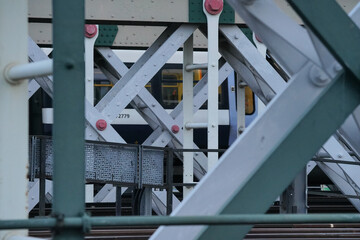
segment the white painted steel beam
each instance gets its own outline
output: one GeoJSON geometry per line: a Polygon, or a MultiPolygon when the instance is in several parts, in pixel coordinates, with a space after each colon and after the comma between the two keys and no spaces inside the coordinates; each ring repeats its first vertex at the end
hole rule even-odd
{"type": "MultiPolygon", "coordinates": [[[[96,31],[96,35],[87,37],[86,35],[84,42],[85,40],[85,97],[90,104],[93,105],[94,101],[94,48],[95,42],[100,32],[96,31]]],[[[95,25],[96,29],[98,29],[98,25],[95,25]]]]}
{"type": "MultiPolygon", "coordinates": [[[[34,184],[31,184],[33,185],[29,187],[28,192],[28,205],[29,203],[28,210],[29,212],[38,204],[39,200],[39,195],[40,183],[39,179],[35,179],[34,184]]],[[[45,195],[49,193],[49,194],[53,195],[52,191],[53,187],[52,182],[53,181],[47,180],[45,182],[45,195]]]]}
{"type": "MultiPolygon", "coordinates": [[[[143,105],[147,108],[141,108],[141,112],[151,111],[161,124],[154,132],[152,136],[158,132],[160,136],[156,138],[149,138],[143,143],[144,145],[161,146],[166,146],[173,137],[182,145],[182,131],[180,128],[178,133],[176,134],[171,131],[171,127],[174,125],[182,126],[182,102],[174,109],[170,115],[166,112],[153,96],[144,88],[133,101],[138,105],[143,105]],[[167,131],[163,131],[163,129],[167,129],[167,131]]],[[[107,50],[104,48],[99,48],[98,50],[110,66],[114,68],[120,76],[125,75],[126,67],[115,55],[110,53],[111,50],[107,50]]],[[[205,90],[207,75],[205,75],[203,79],[195,86],[194,91],[197,93],[194,98],[196,102],[194,106],[194,112],[207,100],[207,94],[205,90]]],[[[195,163],[195,173],[198,178],[201,178],[205,172],[204,170],[207,166],[206,159],[203,154],[196,154],[195,155],[196,162],[195,163]]],[[[223,82],[231,71],[231,68],[225,63],[220,70],[220,78],[219,82],[223,82]]]]}
{"type": "MultiPolygon", "coordinates": [[[[262,99],[266,105],[269,99],[271,99],[274,94],[279,94],[285,88],[286,84],[274,70],[264,60],[261,60],[261,56],[256,52],[256,50],[243,33],[236,27],[228,26],[220,28],[224,36],[231,44],[233,48],[228,53],[226,47],[221,48],[220,51],[234,68],[243,74],[245,67],[239,68],[241,64],[238,59],[240,55],[243,58],[240,60],[253,69],[253,77],[243,78],[251,87],[254,92],[261,93],[257,96],[264,96],[262,99]],[[237,58],[229,57],[230,52],[232,52],[231,56],[237,55],[237,58]],[[229,31],[232,27],[234,31],[229,31]],[[257,83],[262,82],[262,85],[257,83]]],[[[338,187],[345,195],[353,195],[354,191],[351,186],[354,181],[346,181],[342,180],[337,176],[342,176],[343,172],[339,168],[335,166],[337,164],[324,163],[319,164],[319,166],[338,187]]],[[[319,42],[316,42],[316,49],[321,49],[321,51],[316,59],[330,66],[329,59],[334,61],[333,57],[327,53],[319,42]]],[[[334,148],[338,151],[344,151],[344,148],[339,143],[330,145],[326,144],[322,147],[328,152],[334,148]]],[[[360,212],[360,201],[356,199],[352,199],[351,202],[360,212]]],[[[314,167],[311,163],[308,171],[309,173],[314,167]]],[[[360,169],[358,166],[352,166],[352,169],[360,169]]],[[[336,141],[333,136],[329,141],[336,141]]],[[[360,184],[360,182],[355,181],[356,184],[360,184]]],[[[351,174],[350,168],[348,173],[351,174]]],[[[284,59],[288,59],[286,56],[284,59]]]]}
{"type": "MultiPolygon", "coordinates": [[[[110,142],[126,143],[125,142],[118,133],[114,130],[110,124],[108,124],[107,128],[102,131],[98,130],[96,126],[96,122],[100,119],[106,119],[109,123],[109,120],[95,109],[90,102],[86,100],[85,102],[86,112],[86,118],[87,122],[86,135],[85,135],[87,140],[97,140],[102,141],[106,138],[110,142]]],[[[36,43],[33,42],[31,38],[28,38],[29,54],[29,59],[34,62],[40,60],[48,59],[45,53],[38,47],[36,43]]],[[[53,96],[53,81],[52,76],[47,76],[45,77],[39,77],[35,78],[35,80],[47,94],[51,97],[53,96]]],[[[35,82],[32,86],[34,89],[35,82]]],[[[29,91],[29,93],[29,99],[31,96],[29,91]]]]}
{"type": "MultiPolygon", "coordinates": [[[[161,146],[165,146],[173,138],[182,145],[182,140],[181,136],[183,131],[180,128],[177,134],[171,132],[171,126],[175,125],[182,126],[182,112],[179,112],[175,109],[181,109],[182,103],[177,106],[170,115],[165,111],[162,107],[146,89],[144,89],[138,94],[138,98],[142,100],[154,114],[158,117],[159,121],[161,121],[162,127],[155,131],[161,132],[161,136],[157,138],[154,142],[150,141],[149,138],[144,142],[144,145],[161,146]],[[167,129],[166,133],[161,130],[159,130],[164,128],[167,129]],[[177,116],[172,114],[177,111],[177,116]],[[168,133],[167,137],[164,135],[168,133]]],[[[199,109],[201,105],[205,102],[207,98],[207,94],[204,88],[207,76],[206,74],[203,79],[196,85],[194,91],[198,93],[194,96],[194,102],[197,102],[194,105],[194,109],[199,109]]],[[[196,163],[200,164],[201,168],[199,169],[196,164],[194,166],[197,171],[197,177],[201,178],[207,165],[206,163],[206,159],[200,158],[201,154],[195,154],[196,163]]],[[[220,78],[219,82],[223,82],[231,71],[231,68],[225,63],[220,70],[220,78]]],[[[112,58],[111,61],[121,61],[114,58],[112,58]]]]}
{"type": "MultiPolygon", "coordinates": [[[[193,130],[185,126],[193,121],[193,103],[194,105],[193,96],[193,72],[186,67],[193,65],[193,35],[191,35],[188,40],[184,43],[183,52],[183,113],[184,111],[183,120],[183,149],[189,149],[193,148],[194,142],[193,130]]],[[[193,159],[194,153],[192,152],[183,152],[183,183],[194,183],[193,169],[194,163],[193,159]]],[[[183,189],[183,198],[188,197],[187,196],[194,187],[184,186],[183,189]]]]}
{"type": "MultiPolygon", "coordinates": [[[[86,20],[106,22],[106,21],[115,22],[135,22],[145,24],[161,24],[165,25],[169,23],[182,23],[189,22],[189,12],[188,1],[178,1],[164,0],[150,1],[136,0],[120,2],[116,1],[97,1],[85,0],[86,10],[86,20]]],[[[29,4],[29,17],[42,22],[51,20],[52,12],[51,3],[46,0],[32,0],[29,4]]],[[[285,0],[275,0],[277,5],[299,23],[302,23],[301,20],[288,4],[285,0]]],[[[357,0],[338,0],[338,1],[345,11],[348,12],[356,5],[357,0]]],[[[245,24],[244,20],[235,12],[235,24],[245,24]]],[[[40,31],[37,35],[41,35],[40,31]]],[[[148,39],[144,39],[145,42],[148,39]]]]}
{"type": "MultiPolygon", "coordinates": [[[[27,43],[26,41],[28,28],[27,23],[27,1],[15,0],[10,2],[6,1],[0,1],[0,102],[0,201],[0,220],[28,219],[27,189],[28,185],[27,173],[28,169],[28,122],[29,118],[28,107],[28,81],[22,81],[15,85],[8,82],[5,78],[4,74],[8,66],[16,64],[27,64],[27,43]]],[[[0,240],[9,239],[10,236],[23,236],[27,235],[28,230],[2,230],[0,233],[0,240]]]]}
{"type": "MultiPolygon", "coordinates": [[[[137,96],[133,99],[132,104],[135,108],[147,121],[150,120],[150,126],[154,129],[158,128],[161,129],[165,128],[169,134],[169,138],[171,138],[170,134],[172,126],[174,125],[172,122],[173,120],[167,113],[153,96],[144,88],[137,96]]],[[[103,57],[107,61],[108,67],[112,67],[117,74],[121,77],[125,75],[128,70],[124,63],[108,48],[97,48],[98,51],[103,57]]],[[[106,76],[112,81],[113,85],[117,83],[118,79],[113,76],[109,71],[105,71],[106,76]]],[[[155,210],[161,207],[165,206],[165,203],[153,205],[153,207],[156,207],[155,210]]],[[[201,169],[198,172],[203,173],[202,167],[196,165],[197,169],[201,169]]],[[[158,196],[156,201],[164,200],[162,197],[158,196]]],[[[166,209],[161,209],[158,213],[166,212],[166,209]]],[[[99,69],[104,69],[103,65],[98,65],[99,69]]],[[[166,145],[165,141],[161,139],[161,143],[166,145]]],[[[158,195],[160,192],[153,192],[153,194],[158,195]]],[[[180,134],[174,133],[174,135],[181,136],[180,134]]],[[[176,196],[172,198],[177,199],[176,196]]]]}
{"type": "MultiPolygon", "coordinates": [[[[259,34],[271,51],[278,56],[293,75],[285,90],[276,96],[263,114],[229,149],[222,157],[217,167],[207,174],[192,193],[172,215],[181,216],[193,214],[202,215],[211,215],[220,214],[227,211],[226,207],[232,204],[233,212],[236,203],[228,201],[233,201],[236,194],[237,206],[244,206],[234,212],[238,213],[266,211],[265,207],[259,211],[257,203],[264,202],[270,203],[279,193],[267,191],[256,192],[253,188],[261,181],[259,169],[263,168],[269,153],[278,146],[276,142],[281,142],[283,135],[300,119],[302,115],[322,95],[324,87],[317,86],[317,75],[310,75],[319,66],[326,71],[330,78],[334,78],[341,69],[328,68],[334,66],[334,62],[330,65],[323,65],[316,53],[315,49],[307,34],[289,19],[269,1],[251,1],[250,5],[233,0],[227,1],[244,17],[248,25],[259,34]],[[272,122],[272,128],[268,127],[268,122],[272,122]]],[[[185,226],[187,227],[160,227],[150,239],[204,239],[204,232],[209,239],[212,229],[227,230],[224,227],[185,226]]],[[[241,231],[242,237],[249,227],[237,227],[237,231],[241,231]]],[[[276,180],[272,178],[267,184],[276,180]]]]}
{"type": "Polygon", "coordinates": [[[285,82],[272,66],[262,57],[254,46],[237,26],[221,26],[220,30],[227,42],[220,45],[220,52],[229,63],[233,62],[232,66],[241,77],[262,101],[270,101],[275,95],[275,93],[279,93],[285,88],[285,82]]]}
{"type": "Polygon", "coordinates": [[[197,29],[197,25],[182,25],[178,28],[170,26],[140,58],[122,78],[101,100],[95,107],[104,115],[107,116],[110,120],[114,120],[119,113],[124,109],[152,78],[175,52],[179,49],[188,37],[197,29]]]}
{"type": "MultiPolygon", "coordinates": [[[[207,113],[207,119],[208,123],[207,132],[207,149],[219,149],[219,142],[218,138],[219,134],[219,129],[218,94],[218,66],[219,24],[219,20],[222,10],[216,14],[210,14],[205,7],[206,0],[203,0],[203,11],[206,16],[207,21],[208,49],[208,71],[207,69],[208,77],[208,90],[207,113]]],[[[208,171],[215,167],[217,163],[218,159],[218,152],[207,152],[208,160],[208,171]]]]}

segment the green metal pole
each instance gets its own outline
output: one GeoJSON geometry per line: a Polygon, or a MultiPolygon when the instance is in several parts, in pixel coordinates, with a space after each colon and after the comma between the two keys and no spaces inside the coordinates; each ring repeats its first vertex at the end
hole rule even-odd
{"type": "Polygon", "coordinates": [[[360,39],[360,30],[352,20],[335,0],[320,0],[314,1],[292,0],[287,0],[290,4],[306,24],[306,26],[310,28],[328,49],[345,69],[352,74],[358,79],[360,80],[360,66],[359,62],[360,56],[360,49],[359,45],[360,39]]]}
{"type": "MultiPolygon", "coordinates": [[[[163,216],[149,216],[113,217],[89,217],[85,218],[77,217],[73,217],[65,218],[61,225],[64,228],[71,228],[73,229],[85,227],[89,230],[92,227],[96,227],[135,226],[148,226],[171,225],[242,225],[265,224],[284,224],[307,223],[360,223],[360,214],[240,214],[238,215],[197,216],[179,216],[175,217],[163,216]]],[[[56,218],[48,218],[46,219],[32,219],[0,221],[0,229],[24,229],[28,228],[32,229],[53,228],[57,226],[56,218]]]]}
{"type": "MultiPolygon", "coordinates": [[[[54,150],[54,190],[53,215],[60,219],[64,217],[79,217],[84,215],[85,209],[85,168],[84,137],[85,122],[84,113],[85,89],[84,83],[85,75],[85,70],[84,55],[85,51],[84,42],[84,1],[62,0],[53,0],[53,24],[54,88],[54,124],[53,128],[54,150]]],[[[65,227],[60,231],[55,231],[54,235],[54,239],[84,239],[84,233],[81,227],[74,229],[68,229],[65,227]]]]}

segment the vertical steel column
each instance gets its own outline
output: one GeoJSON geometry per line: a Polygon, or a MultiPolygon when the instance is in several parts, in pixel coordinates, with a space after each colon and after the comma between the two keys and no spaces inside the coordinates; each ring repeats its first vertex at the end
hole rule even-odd
{"type": "Polygon", "coordinates": [[[237,90],[237,136],[239,136],[245,129],[245,116],[246,112],[245,105],[245,89],[246,83],[243,81],[242,80],[240,74],[237,74],[236,82],[237,90]]]}
{"type": "Polygon", "coordinates": [[[170,148],[168,151],[167,171],[167,176],[166,174],[167,180],[166,179],[167,189],[167,197],[166,204],[167,202],[166,209],[166,214],[169,215],[171,214],[173,206],[173,196],[172,192],[173,186],[173,149],[170,148]]]}
{"type": "MultiPolygon", "coordinates": [[[[79,1],[65,0],[59,1],[53,0],[53,45],[54,49],[53,53],[54,59],[54,130],[54,191],[53,214],[58,217],[78,217],[84,215],[85,205],[85,173],[84,136],[85,122],[84,113],[85,89],[84,84],[85,72],[84,53],[85,55],[84,40],[84,1],[79,1]]],[[[54,233],[54,239],[84,239],[83,228],[76,228],[68,229],[64,228],[54,233]]]]}
{"type": "MultiPolygon", "coordinates": [[[[46,172],[45,174],[46,169],[45,160],[46,162],[45,155],[42,155],[40,158],[40,167],[39,186],[39,216],[45,216],[45,204],[46,186],[46,172]]],[[[40,141],[40,148],[43,148],[42,151],[43,153],[45,148],[42,143],[42,141],[40,141]]]]}
{"type": "MultiPolygon", "coordinates": [[[[0,219],[24,219],[28,217],[27,206],[27,190],[28,182],[27,178],[28,152],[28,93],[27,87],[28,81],[19,82],[18,84],[13,85],[6,81],[4,77],[5,68],[11,64],[27,64],[27,1],[20,0],[8,1],[1,0],[0,3],[0,107],[0,208],[0,219]]],[[[18,230],[14,231],[0,231],[0,239],[4,239],[6,234],[11,234],[26,235],[27,230],[18,230]]]]}
{"type": "MultiPolygon", "coordinates": [[[[184,43],[183,54],[183,117],[183,125],[183,149],[193,149],[193,128],[186,128],[186,123],[193,123],[193,104],[194,106],[193,97],[193,71],[187,71],[185,66],[193,64],[193,35],[191,35],[188,40],[184,43]]],[[[193,158],[194,152],[183,152],[183,183],[193,183],[193,158]]],[[[184,186],[183,189],[183,194],[184,198],[188,195],[193,188],[194,187],[184,186]]]]}
{"type": "MultiPolygon", "coordinates": [[[[218,75],[218,41],[219,19],[222,9],[222,5],[219,12],[213,13],[210,14],[206,8],[206,0],[203,0],[203,10],[206,16],[207,20],[208,44],[208,106],[207,104],[208,112],[208,132],[207,136],[208,144],[208,149],[218,149],[218,75]]],[[[208,171],[215,166],[218,160],[218,152],[209,152],[208,155],[208,171]]],[[[217,5],[216,3],[213,4],[217,5]]]]}
{"type": "Polygon", "coordinates": [[[300,171],[297,175],[294,180],[286,189],[282,194],[280,197],[281,203],[280,209],[280,213],[307,213],[307,171],[306,167],[300,171]]]}
{"type": "Polygon", "coordinates": [[[122,209],[121,201],[121,197],[122,199],[121,194],[122,196],[121,186],[116,186],[116,200],[115,198],[116,206],[116,216],[121,216],[121,207],[122,209]]]}
{"type": "MultiPolygon", "coordinates": [[[[85,60],[86,58],[85,65],[85,96],[86,98],[89,102],[92,107],[94,103],[94,48],[95,42],[98,36],[98,26],[96,25],[87,25],[89,24],[85,25],[85,60]]],[[[94,184],[88,184],[85,186],[86,191],[85,192],[86,202],[94,202],[94,184]]]]}

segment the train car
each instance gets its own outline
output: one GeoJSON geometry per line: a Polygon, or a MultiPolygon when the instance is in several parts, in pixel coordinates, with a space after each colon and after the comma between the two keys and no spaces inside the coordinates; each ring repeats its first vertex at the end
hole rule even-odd
{"type": "MultiPolygon", "coordinates": [[[[147,83],[146,88],[169,113],[173,110],[182,99],[183,82],[182,73],[182,52],[177,52],[159,72],[147,83]]],[[[233,71],[219,88],[219,148],[226,148],[236,139],[236,91],[235,85],[236,79],[236,75],[233,71]]],[[[137,111],[129,105],[126,109],[122,111],[112,123],[112,125],[124,139],[127,143],[143,143],[153,130],[150,127],[137,111]]],[[[94,104],[96,105],[101,99],[112,87],[112,83],[98,70],[96,69],[94,83],[94,104]]],[[[246,108],[246,127],[250,124],[257,115],[257,98],[248,86],[245,90],[246,108]]],[[[130,68],[132,65],[143,52],[132,50],[115,50],[115,52],[124,63],[130,68]]],[[[206,129],[194,129],[194,140],[197,145],[202,148],[206,148],[207,142],[207,138],[206,129]]],[[[200,109],[194,116],[194,122],[207,122],[207,107],[205,102],[200,109]]],[[[207,61],[205,52],[195,52],[194,57],[194,63],[203,63],[207,61]]],[[[206,74],[206,70],[194,70],[194,85],[206,74]]]]}

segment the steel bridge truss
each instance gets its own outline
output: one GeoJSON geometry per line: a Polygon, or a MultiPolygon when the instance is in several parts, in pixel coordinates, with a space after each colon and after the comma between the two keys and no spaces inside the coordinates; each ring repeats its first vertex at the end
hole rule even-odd
{"type": "MultiPolygon", "coordinates": [[[[320,1],[312,2],[295,0],[290,1],[305,22],[307,29],[301,27],[289,18],[271,1],[243,1],[229,0],[228,2],[241,16],[252,30],[256,32],[278,61],[290,75],[290,81],[276,92],[272,89],[266,92],[277,94],[270,103],[266,111],[230,148],[222,157],[217,167],[202,180],[195,190],[172,215],[181,216],[193,214],[204,215],[251,213],[265,212],[273,201],[305,165],[324,142],[323,148],[333,159],[345,157],[347,161],[354,161],[345,150],[335,137],[330,137],[334,132],[355,109],[360,102],[359,87],[359,48],[357,43],[360,39],[360,30],[346,15],[334,1],[320,1]],[[256,190],[260,185],[261,191],[256,190]]],[[[177,239],[238,239],[244,236],[251,227],[225,226],[191,226],[187,227],[161,227],[150,239],[167,239],[171,237],[177,239]]],[[[347,166],[339,164],[322,164],[320,166],[344,192],[350,191],[358,195],[358,189],[355,185],[356,175],[347,166]],[[346,182],[348,190],[342,183],[346,182]],[[351,177],[352,181],[346,181],[351,177]]],[[[357,8],[350,15],[358,23],[357,8]]],[[[229,35],[235,39],[238,37],[229,35]]]]}
{"type": "MultiPolygon", "coordinates": [[[[334,130],[343,122],[344,117],[338,119],[336,115],[348,115],[359,102],[353,103],[345,94],[342,101],[335,102],[326,98],[327,91],[340,91],[336,82],[344,81],[345,77],[341,66],[329,52],[314,33],[301,27],[286,16],[270,1],[256,1],[247,5],[234,0],[228,0],[229,4],[243,17],[252,30],[258,34],[276,59],[291,77],[287,84],[262,56],[237,26],[228,25],[220,27],[220,46],[219,51],[222,57],[219,61],[219,82],[220,86],[233,70],[242,78],[263,103],[270,105],[259,120],[238,139],[224,155],[214,170],[206,176],[196,189],[173,215],[195,214],[208,215],[234,212],[238,213],[263,212],[286,186],[282,179],[291,180],[300,167],[307,163],[332,132],[325,131],[321,126],[321,123],[334,130]],[[320,131],[321,138],[315,137],[305,131],[297,144],[291,133],[304,129],[308,129],[308,125],[301,123],[299,119],[311,119],[310,125],[320,131]],[[318,102],[326,107],[330,101],[340,113],[345,111],[342,105],[346,103],[346,113],[342,114],[333,113],[319,114],[317,107],[311,108],[314,102],[318,102]],[[254,201],[256,183],[263,186],[261,193],[265,197],[254,201]],[[269,170],[277,169],[282,177],[271,180],[269,170]],[[281,157],[277,157],[281,148],[287,153],[281,157]],[[330,118],[334,119],[334,123],[322,123],[330,118]],[[204,200],[212,202],[204,206],[204,200]],[[270,161],[263,161],[267,158],[273,160],[269,166],[270,161]],[[229,182],[236,183],[230,187],[229,182]],[[248,206],[246,210],[240,206],[248,206]],[[315,120],[312,114],[317,114],[315,120]],[[254,208],[249,206],[263,206],[254,208]]],[[[154,131],[143,144],[153,146],[183,148],[183,131],[181,127],[178,133],[172,132],[172,125],[183,126],[183,105],[182,101],[169,115],[157,100],[144,87],[170,58],[185,42],[199,26],[195,24],[176,24],[167,28],[162,34],[129,70],[110,48],[95,48],[101,58],[94,61],[114,86],[95,107],[86,100],[86,139],[122,143],[126,141],[108,124],[106,129],[101,131],[96,128],[96,120],[103,119],[109,124],[129,103],[133,106],[154,131]]],[[[316,163],[345,195],[360,195],[359,166],[324,162],[316,163]]],[[[205,239],[210,239],[216,227],[187,227],[181,228],[165,227],[158,230],[153,239],[168,239],[170,233],[174,237],[173,231],[179,232],[179,239],[192,239],[198,236],[205,239]]],[[[339,134],[330,137],[321,148],[332,158],[352,162],[356,161],[341,144],[339,134]]],[[[29,98],[41,87],[49,96],[53,97],[53,87],[52,76],[33,78],[29,83],[29,98]]],[[[207,74],[194,86],[194,114],[207,99],[207,74]]],[[[194,175],[201,180],[207,171],[207,157],[202,153],[194,154],[194,175]]],[[[29,61],[34,62],[49,58],[29,37],[29,61]]],[[[354,9],[350,16],[360,25],[359,9],[354,9]]],[[[360,211],[360,199],[349,199],[356,208],[360,211]]],[[[248,228],[242,227],[237,230],[227,227],[233,232],[245,233],[248,228]]],[[[346,126],[339,129],[346,141],[346,126]]],[[[353,114],[355,120],[359,118],[359,107],[353,114]]],[[[156,196],[164,202],[164,197],[154,192],[156,196]]],[[[346,93],[353,96],[359,98],[355,93],[346,93]]],[[[206,36],[206,30],[199,28],[206,36]]],[[[344,85],[344,92],[349,90],[344,85]]],[[[159,213],[165,213],[163,208],[159,213]]],[[[355,147],[349,150],[356,151],[355,147]]]]}

